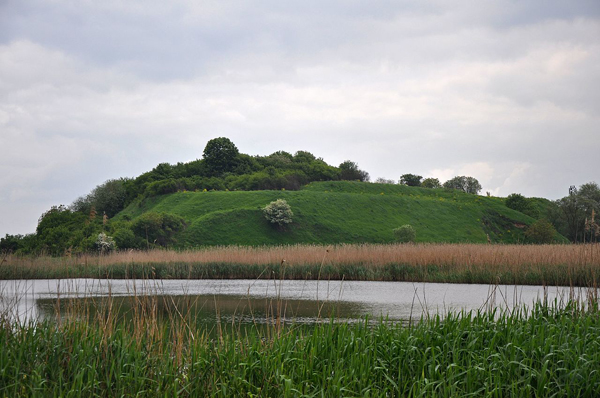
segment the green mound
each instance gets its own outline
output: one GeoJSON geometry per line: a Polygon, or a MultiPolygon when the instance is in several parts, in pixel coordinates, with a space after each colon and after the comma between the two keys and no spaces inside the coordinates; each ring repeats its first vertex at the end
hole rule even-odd
{"type": "Polygon", "coordinates": [[[332,244],[339,243],[385,243],[394,241],[393,229],[405,224],[413,225],[417,233],[416,242],[488,242],[488,237],[492,242],[515,243],[524,241],[524,229],[535,220],[505,206],[501,198],[477,196],[453,190],[418,188],[399,185],[352,182],[319,182],[310,184],[300,191],[230,191],[182,192],[154,197],[131,204],[115,218],[134,220],[145,212],[165,212],[180,216],[185,220],[186,228],[176,236],[177,246],[190,247],[205,245],[260,245],[306,243],[332,244]],[[294,213],[293,223],[283,229],[276,228],[263,217],[261,208],[279,198],[287,200],[294,213]]]}

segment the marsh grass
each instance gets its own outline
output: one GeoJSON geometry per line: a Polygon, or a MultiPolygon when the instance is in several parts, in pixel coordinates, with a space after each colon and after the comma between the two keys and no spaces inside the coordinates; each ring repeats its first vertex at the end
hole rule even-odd
{"type": "Polygon", "coordinates": [[[597,286],[600,267],[600,244],[570,245],[495,245],[473,244],[405,244],[387,245],[365,244],[361,245],[337,245],[333,246],[305,245],[256,247],[238,246],[216,247],[179,251],[172,250],[124,251],[107,255],[84,255],[77,257],[21,257],[9,255],[0,267],[0,279],[28,279],[81,277],[102,278],[193,279],[269,279],[273,278],[302,279],[416,281],[433,282],[581,286],[597,286]],[[285,267],[280,266],[285,259],[285,267]]]}
{"type": "Polygon", "coordinates": [[[367,320],[352,324],[331,321],[309,326],[291,325],[283,329],[274,324],[269,328],[231,329],[212,337],[203,326],[195,323],[193,315],[174,311],[163,320],[155,309],[158,304],[156,295],[140,297],[133,319],[118,318],[106,308],[86,317],[64,317],[61,323],[47,320],[37,324],[18,324],[0,327],[0,338],[4,343],[0,348],[0,396],[98,396],[265,397],[325,397],[358,396],[381,397],[457,396],[522,397],[593,397],[600,389],[600,320],[596,307],[572,300],[565,305],[537,305],[531,310],[524,309],[450,313],[444,316],[432,315],[407,327],[382,320],[374,324],[367,320]]]}

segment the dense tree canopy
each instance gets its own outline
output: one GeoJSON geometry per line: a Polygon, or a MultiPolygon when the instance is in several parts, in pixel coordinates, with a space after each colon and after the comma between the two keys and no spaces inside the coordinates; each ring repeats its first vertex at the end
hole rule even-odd
{"type": "Polygon", "coordinates": [[[425,188],[429,188],[434,189],[441,188],[442,186],[438,178],[426,178],[422,181],[421,186],[425,188]]]}
{"type": "Polygon", "coordinates": [[[444,188],[460,190],[467,193],[474,194],[478,194],[482,188],[478,180],[473,177],[467,176],[457,176],[447,181],[443,185],[444,188]]]}
{"type": "Polygon", "coordinates": [[[596,242],[600,241],[600,227],[598,224],[598,214],[600,211],[600,188],[594,181],[586,184],[581,185],[579,189],[574,186],[569,187],[569,194],[555,202],[555,209],[550,211],[550,220],[560,233],[567,237],[574,242],[596,242]]]}
{"type": "Polygon", "coordinates": [[[419,186],[421,185],[421,181],[423,177],[418,175],[412,174],[403,174],[400,178],[400,184],[401,184],[409,186],[419,186]]]}
{"type": "Polygon", "coordinates": [[[203,156],[208,172],[212,175],[219,176],[226,172],[231,172],[236,166],[239,153],[238,149],[232,141],[224,137],[209,140],[203,152],[203,156]]]}
{"type": "Polygon", "coordinates": [[[349,180],[360,181],[365,182],[370,180],[369,174],[365,171],[359,169],[358,164],[349,160],[342,162],[339,167],[340,171],[340,180],[349,180]]]}
{"type": "Polygon", "coordinates": [[[298,151],[294,154],[280,150],[267,156],[252,156],[241,153],[232,141],[224,137],[208,140],[203,153],[203,158],[184,163],[160,163],[152,170],[132,179],[126,178],[109,180],[99,185],[88,194],[77,199],[68,207],[62,206],[54,207],[42,216],[36,234],[24,237],[8,235],[0,240],[2,251],[25,252],[43,251],[54,255],[82,251],[97,251],[98,235],[105,234],[105,241],[114,241],[116,248],[145,248],[155,246],[165,246],[174,244],[173,235],[186,227],[182,220],[167,214],[146,214],[132,222],[125,220],[110,222],[115,215],[132,203],[142,204],[149,197],[183,191],[228,190],[296,190],[313,181],[350,180],[369,181],[368,173],[359,169],[355,162],[347,161],[338,167],[329,165],[323,160],[306,151],[298,151]]]}

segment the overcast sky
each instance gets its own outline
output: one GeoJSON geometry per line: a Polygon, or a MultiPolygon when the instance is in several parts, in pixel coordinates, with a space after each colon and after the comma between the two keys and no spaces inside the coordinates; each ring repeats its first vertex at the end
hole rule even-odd
{"type": "Polygon", "coordinates": [[[600,180],[600,0],[476,1],[392,1],[314,0],[290,1],[0,0],[0,235],[34,232],[39,215],[53,205],[68,204],[110,178],[135,177],[162,162],[177,163],[201,158],[207,140],[222,136],[230,138],[244,154],[267,155],[278,150],[307,150],[334,166],[350,158],[372,176],[397,180],[404,172],[446,180],[457,175],[474,175],[491,194],[505,196],[513,192],[555,199],[566,195],[570,186],[600,180]]]}

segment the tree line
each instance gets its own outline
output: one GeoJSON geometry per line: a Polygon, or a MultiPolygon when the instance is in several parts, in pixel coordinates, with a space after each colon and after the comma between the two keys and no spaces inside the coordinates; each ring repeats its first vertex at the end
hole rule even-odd
{"type": "Polygon", "coordinates": [[[0,252],[39,253],[58,255],[109,249],[114,246],[121,248],[145,248],[175,244],[174,236],[186,226],[184,220],[176,215],[165,213],[146,213],[132,221],[128,220],[112,221],[113,216],[135,201],[141,202],[150,197],[182,191],[243,190],[296,190],[313,181],[337,181],[342,180],[369,181],[369,174],[360,168],[356,162],[346,160],[336,167],[328,164],[308,151],[298,151],[294,154],[283,151],[278,151],[267,156],[252,156],[241,153],[233,142],[227,138],[221,137],[208,141],[201,158],[190,162],[174,164],[163,163],[135,178],[123,178],[109,180],[93,189],[89,194],[79,197],[69,206],[54,206],[40,217],[35,233],[26,235],[7,235],[0,239],[0,252]]]}
{"type": "MultiPolygon", "coordinates": [[[[306,151],[298,151],[293,154],[280,150],[267,156],[252,156],[240,153],[235,144],[225,137],[209,140],[200,159],[174,165],[163,163],[135,178],[125,178],[109,180],[93,189],[89,194],[79,197],[69,206],[54,206],[40,216],[35,233],[24,235],[7,235],[0,239],[0,251],[26,254],[39,253],[59,255],[108,250],[112,248],[146,248],[175,244],[175,235],[186,227],[184,219],[173,214],[148,212],[133,220],[111,220],[115,215],[135,201],[141,203],[149,197],[183,191],[238,190],[296,190],[313,181],[329,181],[350,180],[366,182],[370,180],[369,174],[349,159],[336,167],[306,151]]],[[[600,207],[600,189],[596,183],[590,182],[579,187],[571,186],[568,195],[559,200],[551,202],[538,198],[527,198],[515,192],[505,199],[505,205],[538,220],[529,228],[530,242],[543,243],[552,241],[556,230],[573,242],[597,242],[600,235],[600,228],[596,220],[600,207]]],[[[398,183],[409,186],[437,189],[451,189],[477,195],[483,189],[476,178],[468,176],[457,176],[443,183],[436,178],[427,178],[414,174],[402,174],[398,183]]],[[[395,181],[378,178],[376,183],[395,183],[395,181]]]]}

